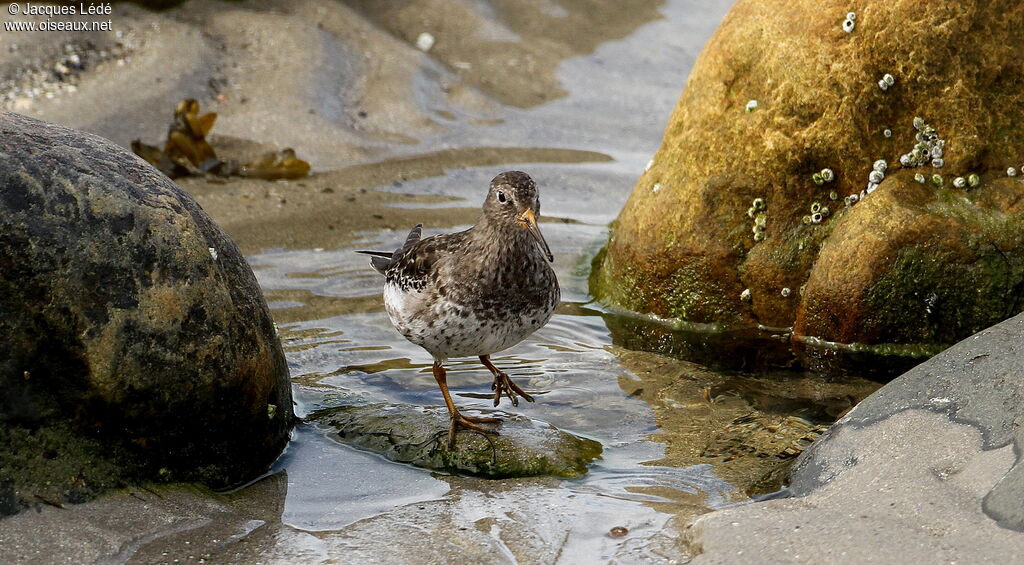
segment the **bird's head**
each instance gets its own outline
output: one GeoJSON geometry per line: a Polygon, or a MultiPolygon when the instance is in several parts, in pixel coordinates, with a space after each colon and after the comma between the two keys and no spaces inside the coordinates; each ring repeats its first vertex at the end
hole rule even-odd
{"type": "Polygon", "coordinates": [[[499,174],[491,181],[490,188],[483,209],[488,221],[493,222],[504,229],[522,229],[530,234],[549,261],[553,261],[553,256],[539,228],[537,221],[540,207],[537,185],[530,176],[521,171],[508,171],[499,174]]]}

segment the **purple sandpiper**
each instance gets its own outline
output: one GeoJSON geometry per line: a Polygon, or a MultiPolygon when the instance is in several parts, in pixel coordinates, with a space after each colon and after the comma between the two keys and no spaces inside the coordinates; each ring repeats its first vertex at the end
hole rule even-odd
{"type": "Polygon", "coordinates": [[[392,323],[405,338],[429,352],[433,358],[433,374],[442,393],[450,416],[448,446],[454,447],[457,432],[462,428],[492,435],[498,432],[480,425],[499,423],[499,418],[466,416],[460,413],[449,393],[443,364],[448,358],[477,356],[493,375],[494,407],[505,396],[517,407],[519,396],[529,402],[534,400],[490,361],[490,355],[515,345],[540,328],[550,319],[560,299],[560,292],[555,273],[549,264],[553,257],[537,223],[540,205],[536,184],[527,173],[509,170],[492,179],[478,222],[465,231],[421,238],[421,225],[414,226],[402,247],[392,252],[358,251],[372,256],[371,266],[385,277],[384,304],[392,323]]]}

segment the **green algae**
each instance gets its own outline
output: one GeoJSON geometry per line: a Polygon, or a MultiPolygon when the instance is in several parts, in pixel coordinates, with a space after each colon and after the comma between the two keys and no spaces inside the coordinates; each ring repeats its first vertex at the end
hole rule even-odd
{"type": "Polygon", "coordinates": [[[495,428],[500,435],[484,435],[478,432],[462,431],[457,436],[457,443],[453,449],[448,448],[448,413],[444,407],[426,407],[377,403],[368,405],[336,407],[315,412],[307,419],[327,432],[328,437],[342,443],[379,454],[388,459],[438,471],[495,479],[538,476],[575,478],[587,473],[588,463],[601,456],[602,447],[599,442],[580,437],[522,416],[495,411],[474,411],[486,416],[502,418],[502,423],[495,428]]]}

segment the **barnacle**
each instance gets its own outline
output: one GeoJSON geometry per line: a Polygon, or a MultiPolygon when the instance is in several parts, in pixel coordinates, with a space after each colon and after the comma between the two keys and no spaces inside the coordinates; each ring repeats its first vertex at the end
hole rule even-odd
{"type": "Polygon", "coordinates": [[[916,173],[914,177],[915,180],[920,183],[923,184],[927,181],[926,180],[925,176],[921,173],[916,173]]]}
{"type": "Polygon", "coordinates": [[[1009,167],[1006,172],[1007,176],[1012,177],[1016,177],[1017,175],[1017,169],[1013,167],[1009,167]]]}
{"type": "Polygon", "coordinates": [[[974,173],[973,173],[968,176],[967,182],[968,181],[969,186],[973,188],[979,186],[981,181],[980,176],[974,173]]]}
{"type": "Polygon", "coordinates": [[[868,178],[871,183],[880,184],[885,177],[883,172],[875,170],[870,173],[868,178]]]}
{"type": "Polygon", "coordinates": [[[821,178],[825,182],[832,182],[835,177],[834,172],[829,168],[824,168],[820,173],[821,178]]]}
{"type": "Polygon", "coordinates": [[[855,29],[855,23],[853,19],[848,19],[843,21],[842,28],[844,32],[851,33],[855,29]]]}
{"type": "Polygon", "coordinates": [[[967,185],[967,180],[963,177],[956,177],[953,181],[953,183],[954,187],[959,188],[963,188],[967,185]]]}
{"type": "Polygon", "coordinates": [[[753,199],[752,204],[753,208],[757,211],[761,211],[766,209],[766,203],[764,199],[760,197],[753,199]]]}
{"type": "Polygon", "coordinates": [[[792,291],[789,287],[786,287],[782,288],[780,293],[783,298],[786,298],[790,296],[792,291]]]}

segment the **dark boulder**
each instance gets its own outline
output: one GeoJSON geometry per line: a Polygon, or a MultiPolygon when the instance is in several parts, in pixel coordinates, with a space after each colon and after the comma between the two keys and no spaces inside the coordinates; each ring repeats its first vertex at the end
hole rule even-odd
{"type": "Polygon", "coordinates": [[[0,482],[13,481],[20,500],[72,501],[125,481],[150,479],[199,480],[217,487],[237,483],[265,471],[286,444],[293,417],[288,369],[269,312],[254,276],[238,248],[187,193],[129,151],[101,138],[10,113],[0,113],[0,391],[0,482]]]}

